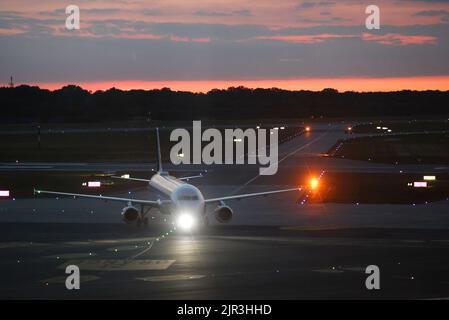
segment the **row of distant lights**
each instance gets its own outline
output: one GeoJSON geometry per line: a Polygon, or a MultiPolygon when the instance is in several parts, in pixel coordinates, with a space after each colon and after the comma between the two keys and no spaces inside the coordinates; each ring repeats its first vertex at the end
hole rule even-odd
{"type": "MultiPolygon", "coordinates": [[[[163,233],[158,237],[154,240],[157,242],[158,242],[164,239],[174,232],[176,231],[176,227],[174,223],[173,222],[172,227],[168,232],[164,233],[163,233]]],[[[166,220],[165,218],[164,220],[166,220]]]]}
{"type": "MultiPolygon", "coordinates": [[[[335,156],[338,151],[340,150],[344,143],[343,144],[343,141],[339,143],[336,148],[332,151],[331,156],[335,156]]],[[[379,130],[383,130],[389,132],[387,133],[391,133],[393,131],[387,127],[385,127],[377,126],[376,129],[379,130]]],[[[352,131],[352,127],[348,127],[348,131],[352,131]]],[[[366,159],[369,161],[371,161],[371,158],[366,159]]],[[[340,156],[343,158],[344,158],[344,156],[340,156]]],[[[398,162],[395,163],[398,164],[398,162]]]]}
{"type": "Polygon", "coordinates": [[[377,126],[376,129],[379,130],[383,130],[389,132],[387,133],[391,133],[393,131],[387,127],[385,127],[377,126]]]}
{"type": "Polygon", "coordinates": [[[343,142],[340,142],[336,148],[332,151],[331,156],[335,156],[336,153],[340,150],[343,145],[343,142]]]}

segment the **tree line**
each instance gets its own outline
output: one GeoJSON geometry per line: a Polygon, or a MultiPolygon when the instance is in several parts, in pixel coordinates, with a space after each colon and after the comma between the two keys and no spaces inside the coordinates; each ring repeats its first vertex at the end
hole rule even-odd
{"type": "Polygon", "coordinates": [[[0,88],[1,113],[0,122],[23,122],[32,121],[47,122],[112,121],[150,118],[154,120],[183,120],[254,119],[308,118],[331,117],[397,116],[445,115],[449,113],[449,91],[416,91],[376,92],[361,93],[357,92],[339,92],[333,89],[325,89],[321,91],[292,91],[275,88],[267,89],[251,89],[243,87],[232,87],[223,90],[215,89],[205,93],[197,93],[182,91],[173,91],[168,88],[149,90],[134,90],[124,91],[114,88],[104,91],[90,92],[78,86],[71,85],[52,91],[33,86],[23,85],[12,88],[8,87],[0,88]]]}

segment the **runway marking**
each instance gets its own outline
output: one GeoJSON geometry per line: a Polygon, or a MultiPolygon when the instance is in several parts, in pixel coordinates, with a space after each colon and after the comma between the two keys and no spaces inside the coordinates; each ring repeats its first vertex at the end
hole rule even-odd
{"type": "Polygon", "coordinates": [[[50,246],[50,244],[43,243],[27,242],[3,242],[5,243],[0,243],[0,249],[17,248],[36,247],[50,246]]]}
{"type": "Polygon", "coordinates": [[[427,241],[421,240],[415,240],[410,239],[406,240],[401,240],[401,242],[408,243],[424,243],[427,241]]]}
{"type": "Polygon", "coordinates": [[[338,246],[361,247],[384,247],[407,248],[423,248],[427,249],[436,248],[446,248],[448,247],[436,244],[427,243],[424,245],[420,243],[408,242],[398,239],[364,239],[342,238],[335,238],[331,237],[321,238],[305,238],[283,237],[246,236],[207,236],[211,239],[243,241],[256,241],[279,242],[284,242],[301,245],[322,246],[338,246]]]}
{"type": "Polygon", "coordinates": [[[365,272],[366,268],[366,267],[357,266],[355,267],[346,267],[342,268],[342,270],[349,271],[361,272],[365,272]]]}
{"type": "Polygon", "coordinates": [[[416,279],[415,276],[411,275],[405,276],[394,275],[393,278],[404,280],[414,280],[416,279]]]}
{"type": "Polygon", "coordinates": [[[62,243],[63,245],[76,246],[88,245],[92,245],[94,243],[87,241],[71,241],[69,242],[64,242],[62,243]]]}
{"type": "Polygon", "coordinates": [[[207,277],[204,275],[166,275],[164,276],[152,276],[140,278],[136,278],[136,280],[139,280],[149,282],[158,282],[173,281],[192,280],[201,279],[207,277]]]}
{"type": "Polygon", "coordinates": [[[150,242],[152,243],[149,243],[148,247],[133,256],[130,257],[129,260],[132,260],[144,254],[149,251],[152,247],[154,243],[154,241],[150,242]]]}
{"type": "Polygon", "coordinates": [[[101,240],[92,240],[91,243],[100,244],[110,244],[121,243],[140,242],[152,241],[156,238],[154,237],[147,237],[143,238],[137,238],[123,239],[119,239],[101,240]]]}
{"type": "Polygon", "coordinates": [[[145,247],[146,249],[146,246],[140,245],[125,245],[123,246],[119,246],[108,248],[105,250],[112,252],[124,252],[137,250],[145,247]]]}
{"type": "MultiPolygon", "coordinates": [[[[59,277],[54,277],[42,280],[40,282],[47,284],[51,284],[52,283],[57,284],[61,284],[65,283],[66,279],[66,277],[62,276],[57,276],[59,277]]],[[[81,283],[89,282],[94,281],[99,279],[101,278],[96,276],[90,275],[81,275],[80,280],[81,283]]]]}
{"type": "Polygon", "coordinates": [[[85,270],[100,271],[128,271],[151,270],[165,270],[169,268],[176,260],[146,260],[114,259],[109,259],[105,260],[71,260],[63,264],[58,267],[60,269],[65,269],[67,265],[77,265],[81,271],[85,270]]]}
{"type": "Polygon", "coordinates": [[[24,170],[28,170],[28,169],[32,170],[41,169],[39,170],[46,169],[51,169],[55,167],[49,166],[14,166],[0,166],[0,170],[4,170],[5,169],[9,170],[13,169],[13,171],[24,170]]]}
{"type": "Polygon", "coordinates": [[[340,274],[345,272],[343,270],[328,268],[324,268],[326,269],[316,269],[311,271],[321,273],[340,274]]]}
{"type": "Polygon", "coordinates": [[[279,230],[299,231],[318,231],[337,230],[341,230],[345,228],[333,226],[292,226],[290,227],[280,227],[279,230]]]}
{"type": "Polygon", "coordinates": [[[57,255],[58,254],[54,255],[45,256],[44,258],[55,259],[74,259],[87,258],[92,257],[97,255],[97,254],[90,252],[86,252],[88,253],[69,253],[57,255]]]}
{"type": "Polygon", "coordinates": [[[145,238],[115,239],[98,240],[80,241],[74,241],[64,242],[64,244],[69,245],[73,245],[77,246],[82,245],[109,245],[120,244],[141,242],[147,242],[147,243],[151,242],[156,238],[154,237],[145,237],[145,238]]]}

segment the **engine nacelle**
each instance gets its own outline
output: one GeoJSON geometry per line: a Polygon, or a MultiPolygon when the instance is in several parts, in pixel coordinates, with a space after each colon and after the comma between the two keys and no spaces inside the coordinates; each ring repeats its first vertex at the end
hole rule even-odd
{"type": "Polygon", "coordinates": [[[223,206],[218,206],[214,211],[215,218],[221,223],[226,223],[230,221],[231,221],[233,214],[233,210],[229,207],[225,205],[221,205],[223,206]]]}
{"type": "Polygon", "coordinates": [[[123,221],[127,223],[128,224],[135,224],[139,221],[140,217],[140,215],[138,209],[132,206],[129,206],[122,209],[122,213],[121,213],[123,221]]]}

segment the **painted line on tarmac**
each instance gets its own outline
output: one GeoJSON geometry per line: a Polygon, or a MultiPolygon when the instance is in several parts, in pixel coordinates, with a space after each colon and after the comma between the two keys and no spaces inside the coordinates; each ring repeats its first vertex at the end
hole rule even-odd
{"type": "Polygon", "coordinates": [[[52,259],[58,259],[56,260],[63,259],[74,259],[89,258],[97,255],[96,253],[88,252],[84,253],[71,253],[59,254],[46,256],[43,258],[52,259]]]}
{"type": "Polygon", "coordinates": [[[326,268],[322,269],[316,269],[311,271],[321,273],[336,274],[340,274],[345,272],[342,270],[337,269],[333,268],[326,268]]]}
{"type": "Polygon", "coordinates": [[[356,266],[352,267],[345,267],[341,268],[342,270],[347,271],[361,272],[365,272],[366,271],[366,267],[360,266],[356,266]]]}
{"type": "Polygon", "coordinates": [[[57,267],[60,269],[65,269],[69,265],[74,265],[79,266],[80,270],[103,271],[137,271],[160,270],[165,270],[169,268],[176,260],[143,260],[115,259],[89,260],[71,260],[57,267]]]}
{"type": "Polygon", "coordinates": [[[83,245],[108,245],[121,244],[132,243],[141,242],[145,242],[148,244],[154,240],[156,238],[152,237],[146,237],[144,238],[135,238],[113,239],[97,240],[79,241],[73,241],[65,242],[62,244],[69,245],[76,245],[74,246],[83,245]]]}
{"type": "MultiPolygon", "coordinates": [[[[54,277],[46,279],[40,280],[40,282],[46,284],[44,285],[53,284],[64,284],[67,278],[63,276],[57,276],[59,277],[54,277]]],[[[90,275],[81,275],[80,278],[80,282],[82,283],[94,281],[99,279],[101,278],[96,276],[90,275]]]]}
{"type": "Polygon", "coordinates": [[[26,242],[3,242],[5,243],[0,243],[0,249],[19,248],[38,247],[51,246],[51,244],[44,243],[26,242]]]}
{"type": "Polygon", "coordinates": [[[294,231],[326,231],[341,230],[345,229],[344,227],[330,226],[288,226],[286,227],[279,227],[279,230],[294,231]]]}
{"type": "Polygon", "coordinates": [[[152,247],[154,243],[154,241],[153,241],[148,245],[149,246],[140,252],[130,257],[129,260],[131,260],[135,259],[140,256],[141,256],[149,251],[152,247]]]}
{"type": "Polygon", "coordinates": [[[229,240],[240,241],[253,241],[276,242],[281,242],[290,243],[293,245],[327,246],[337,246],[360,247],[384,247],[407,248],[420,248],[424,249],[441,248],[447,248],[447,245],[443,245],[442,243],[435,243],[427,242],[425,243],[405,242],[401,239],[373,239],[369,238],[365,239],[341,238],[332,237],[318,238],[277,237],[261,236],[208,236],[209,239],[229,240]]]}
{"type": "Polygon", "coordinates": [[[179,275],[172,275],[156,276],[152,276],[140,278],[136,278],[136,280],[139,280],[149,282],[158,282],[173,281],[194,280],[201,279],[206,277],[206,275],[192,275],[183,274],[179,275]]]}
{"type": "Polygon", "coordinates": [[[105,250],[112,252],[124,252],[133,251],[144,248],[148,248],[146,246],[140,245],[125,245],[123,246],[119,246],[108,248],[105,250]]]}

